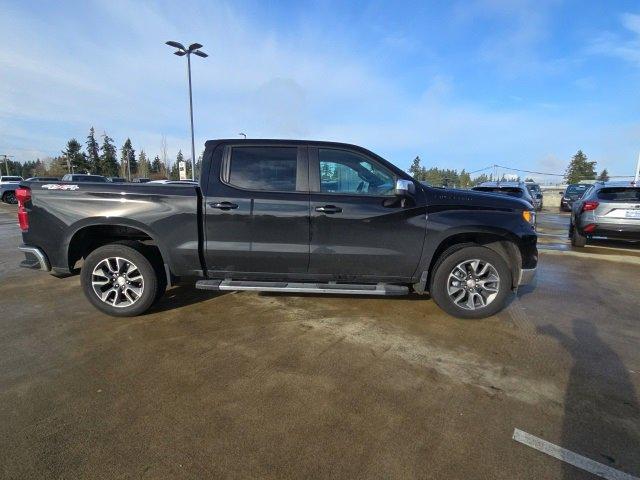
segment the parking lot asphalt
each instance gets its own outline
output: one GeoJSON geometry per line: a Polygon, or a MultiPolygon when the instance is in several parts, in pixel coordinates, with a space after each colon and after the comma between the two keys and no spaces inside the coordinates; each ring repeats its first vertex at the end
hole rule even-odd
{"type": "Polygon", "coordinates": [[[81,293],[78,277],[56,279],[44,273],[17,269],[19,236],[13,207],[0,205],[0,470],[2,478],[411,478],[586,479],[594,476],[511,439],[516,428],[621,471],[640,477],[640,284],[640,249],[623,245],[600,244],[573,251],[566,240],[567,216],[551,212],[540,215],[540,264],[536,285],[521,288],[506,310],[489,319],[472,321],[450,318],[426,297],[380,298],[243,293],[218,295],[181,286],[171,290],[148,315],[126,319],[109,318],[92,308],[81,293]]]}

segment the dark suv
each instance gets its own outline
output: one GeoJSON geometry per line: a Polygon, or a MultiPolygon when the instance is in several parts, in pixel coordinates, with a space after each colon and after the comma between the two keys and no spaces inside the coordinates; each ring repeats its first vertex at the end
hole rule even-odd
{"type": "Polygon", "coordinates": [[[560,204],[560,211],[571,211],[573,206],[574,202],[580,199],[583,195],[592,185],[590,184],[570,184],[564,192],[561,192],[562,196],[560,204]]]}
{"type": "Polygon", "coordinates": [[[533,207],[537,209],[537,204],[524,182],[513,181],[497,182],[488,182],[484,182],[472,189],[477,191],[502,194],[507,195],[524,200],[530,204],[533,207]]]}
{"type": "Polygon", "coordinates": [[[583,247],[589,238],[640,241],[640,186],[632,182],[600,182],[591,186],[580,199],[573,203],[569,235],[574,246],[583,247]]]}
{"type": "Polygon", "coordinates": [[[62,179],[63,182],[90,182],[105,183],[109,180],[105,177],[100,175],[82,174],[65,174],[62,179]]]}

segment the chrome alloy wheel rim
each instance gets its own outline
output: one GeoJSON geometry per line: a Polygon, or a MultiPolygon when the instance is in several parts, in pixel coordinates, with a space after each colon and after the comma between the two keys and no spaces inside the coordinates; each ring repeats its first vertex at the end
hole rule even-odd
{"type": "Polygon", "coordinates": [[[488,262],[478,259],[470,259],[462,262],[455,266],[449,275],[447,282],[447,292],[453,303],[457,306],[466,310],[475,310],[486,307],[494,301],[498,294],[500,285],[500,280],[499,275],[495,267],[488,262]]]}
{"type": "Polygon", "coordinates": [[[130,306],[136,303],[141,297],[144,290],[144,280],[141,273],[136,265],[132,262],[124,258],[118,257],[110,257],[104,259],[97,264],[93,271],[91,280],[94,293],[96,294],[101,301],[111,306],[120,308],[130,306]]]}

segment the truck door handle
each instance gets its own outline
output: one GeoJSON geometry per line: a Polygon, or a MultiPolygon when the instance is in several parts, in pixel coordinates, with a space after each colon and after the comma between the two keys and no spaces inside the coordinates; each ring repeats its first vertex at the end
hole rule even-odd
{"type": "Polygon", "coordinates": [[[324,206],[317,207],[316,206],[315,211],[329,214],[337,213],[341,213],[342,212],[342,208],[332,205],[326,205],[324,206]]]}
{"type": "Polygon", "coordinates": [[[213,208],[224,210],[237,209],[239,205],[230,202],[224,201],[226,202],[215,202],[209,203],[209,206],[213,208]]]}

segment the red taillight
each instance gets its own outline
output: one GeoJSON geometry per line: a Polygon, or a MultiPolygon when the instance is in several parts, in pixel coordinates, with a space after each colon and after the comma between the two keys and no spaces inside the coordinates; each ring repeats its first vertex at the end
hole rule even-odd
{"type": "Polygon", "coordinates": [[[583,231],[586,233],[591,233],[595,230],[596,226],[596,224],[589,224],[583,228],[583,231]]]}
{"type": "Polygon", "coordinates": [[[583,211],[590,211],[594,210],[599,206],[599,202],[595,201],[586,201],[583,203],[582,210],[583,211]]]}
{"type": "Polygon", "coordinates": [[[24,188],[20,187],[15,191],[15,195],[18,202],[18,220],[20,228],[23,232],[28,231],[29,227],[28,213],[25,207],[26,202],[31,201],[31,193],[29,188],[24,188]]]}

